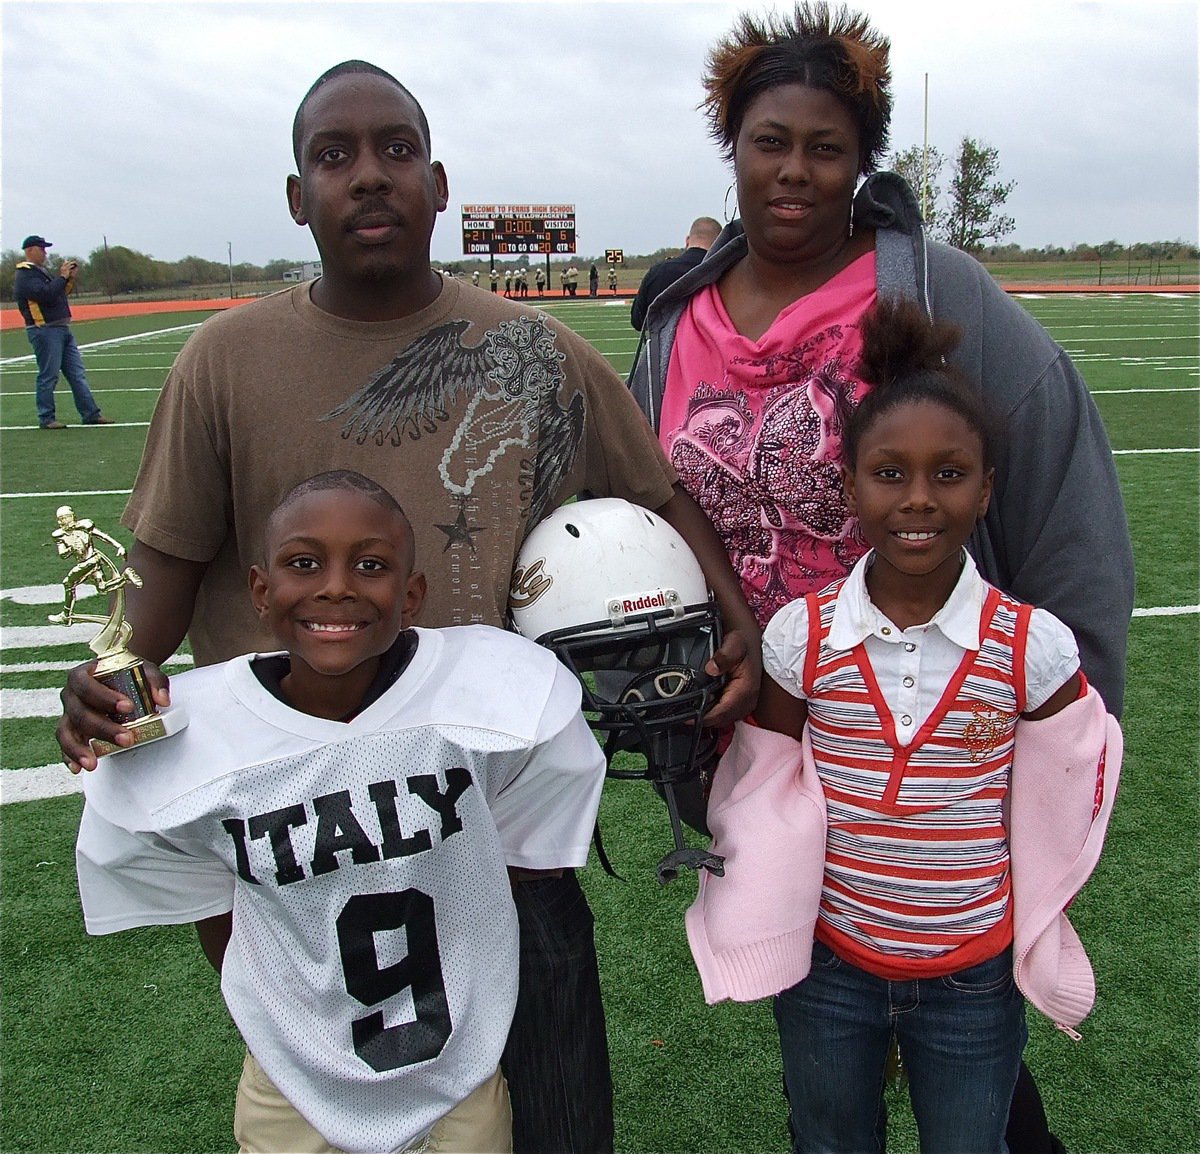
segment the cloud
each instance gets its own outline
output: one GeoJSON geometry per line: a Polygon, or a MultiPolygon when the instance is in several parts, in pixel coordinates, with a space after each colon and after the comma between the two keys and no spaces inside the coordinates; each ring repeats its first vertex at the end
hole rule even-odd
{"type": "MultiPolygon", "coordinates": [[[[175,3],[160,3],[3,5],[3,247],[13,248],[29,230],[49,234],[59,252],[86,256],[104,238],[170,261],[191,254],[256,262],[314,257],[312,239],[286,216],[283,179],[292,168],[289,127],[296,105],[313,78],[337,60],[361,56],[393,72],[421,98],[432,124],[434,152],[450,173],[451,205],[434,234],[433,259],[445,263],[461,255],[458,209],[461,202],[575,202],[581,247],[587,254],[616,246],[635,253],[679,244],[693,216],[720,215],[729,178],[698,110],[705,53],[744,5],[719,3],[175,3]]],[[[998,148],[1004,178],[1018,182],[1009,206],[1022,245],[1197,238],[1196,8],[1188,2],[981,4],[872,0],[871,18],[892,40],[896,108],[891,142],[898,148],[922,142],[925,74],[929,73],[929,140],[948,155],[967,134],[998,148]]]]}

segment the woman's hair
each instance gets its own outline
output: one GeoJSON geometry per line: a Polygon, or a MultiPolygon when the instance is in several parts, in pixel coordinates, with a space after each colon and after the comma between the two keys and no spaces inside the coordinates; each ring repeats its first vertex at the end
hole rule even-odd
{"type": "Polygon", "coordinates": [[[807,0],[797,4],[791,16],[769,13],[759,18],[743,12],[731,33],[715,44],[709,53],[703,82],[707,95],[701,105],[710,120],[710,134],[717,141],[726,160],[733,162],[735,146],[747,108],[757,96],[780,85],[799,84],[832,92],[850,112],[858,128],[862,152],[861,173],[873,173],[882,159],[887,143],[892,106],[888,39],[872,29],[866,16],[842,6],[833,11],[825,0],[807,0]]]}
{"type": "Polygon", "coordinates": [[[946,360],[961,338],[961,329],[943,322],[931,321],[916,302],[899,298],[880,298],[875,307],[866,314],[860,327],[863,346],[857,375],[872,387],[846,423],[842,441],[843,462],[853,470],[862,438],[880,418],[903,405],[923,403],[937,404],[958,415],[980,438],[985,469],[992,466],[998,438],[997,423],[965,375],[946,360]]]}

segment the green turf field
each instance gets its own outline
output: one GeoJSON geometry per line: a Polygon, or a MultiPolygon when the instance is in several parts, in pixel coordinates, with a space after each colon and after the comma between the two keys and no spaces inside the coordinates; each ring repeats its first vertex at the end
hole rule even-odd
{"type": "MultiPolygon", "coordinates": [[[[76,424],[61,434],[41,432],[34,419],[32,362],[23,331],[0,335],[0,611],[3,705],[0,768],[0,978],[2,985],[0,1151],[224,1151],[234,1149],[229,1126],[242,1049],[188,928],[150,929],[90,940],[83,933],[73,873],[73,837],[82,803],[76,794],[14,803],[19,792],[65,781],[52,734],[63,671],[86,655],[86,639],[45,625],[63,572],[50,544],[55,509],[64,502],[115,533],[159,388],[174,355],[201,315],[186,312],[76,325],[94,390],[115,427],[79,428],[64,383],[59,388],[59,416],[76,424]]],[[[1021,298],[1072,354],[1090,383],[1113,440],[1136,550],[1140,586],[1131,636],[1123,781],[1103,862],[1071,915],[1091,953],[1099,989],[1097,1007],[1076,1044],[1031,1013],[1027,1060],[1040,1082],[1054,1128],[1072,1153],[1200,1151],[1197,986],[1198,713],[1200,508],[1200,296],[1053,296],[1021,298]]],[[[617,1100],[619,1151],[784,1151],[788,1145],[770,1005],[705,1007],[684,939],[681,916],[694,895],[693,878],[659,889],[652,872],[669,839],[664,812],[643,782],[608,784],[602,814],[608,850],[624,880],[609,879],[593,864],[583,877],[596,914],[617,1100]]],[[[601,299],[547,307],[597,346],[624,375],[638,338],[628,323],[628,302],[601,299]]],[[[891,1151],[916,1150],[915,1132],[902,1097],[892,1097],[891,1151]]]]}

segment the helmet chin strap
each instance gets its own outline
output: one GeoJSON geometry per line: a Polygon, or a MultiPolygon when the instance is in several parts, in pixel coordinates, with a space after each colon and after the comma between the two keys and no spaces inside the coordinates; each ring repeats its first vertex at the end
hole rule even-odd
{"type": "Polygon", "coordinates": [[[682,868],[698,871],[704,869],[717,876],[724,876],[724,857],[705,850],[689,847],[684,844],[681,824],[673,783],[667,782],[662,787],[671,823],[676,848],[661,859],[656,868],[656,876],[661,886],[675,880],[682,868]]]}
{"type": "Polygon", "coordinates": [[[634,678],[623,688],[616,706],[629,724],[623,734],[613,729],[605,743],[605,754],[610,766],[613,755],[622,750],[643,753],[648,767],[642,774],[661,788],[668,810],[675,848],[656,865],[658,883],[665,885],[677,877],[681,869],[706,870],[720,877],[725,873],[723,856],[685,845],[675,790],[676,783],[696,777],[699,765],[716,755],[716,738],[693,720],[705,713],[721,687],[721,681],[688,666],[662,666],[634,678]],[[672,723],[671,714],[681,719],[672,723]]]}

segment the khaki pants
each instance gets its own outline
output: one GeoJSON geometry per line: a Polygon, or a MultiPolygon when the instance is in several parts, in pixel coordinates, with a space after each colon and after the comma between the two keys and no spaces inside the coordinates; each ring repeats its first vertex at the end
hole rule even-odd
{"type": "MultiPolygon", "coordinates": [[[[248,1050],[237,1092],[234,1120],[234,1134],[242,1154],[340,1154],[295,1109],[274,1085],[248,1050]]],[[[498,1068],[493,1075],[435,1124],[427,1139],[411,1149],[431,1154],[511,1154],[511,1114],[506,1083],[498,1068]]]]}

